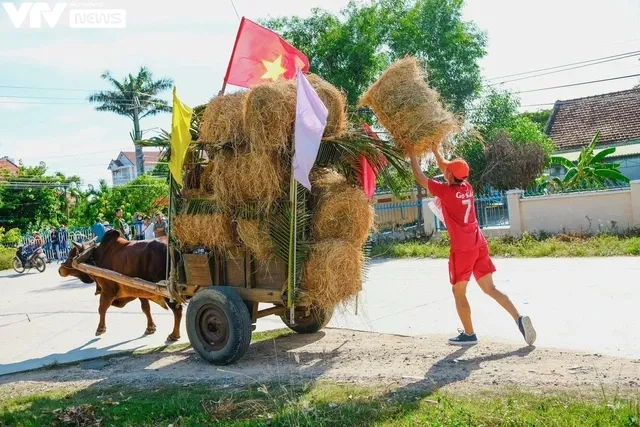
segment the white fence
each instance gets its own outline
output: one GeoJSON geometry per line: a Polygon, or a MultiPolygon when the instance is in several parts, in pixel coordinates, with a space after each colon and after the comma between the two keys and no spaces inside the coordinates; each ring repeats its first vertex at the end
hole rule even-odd
{"type": "MultiPolygon", "coordinates": [[[[524,192],[520,190],[507,191],[507,201],[509,216],[509,226],[483,228],[483,232],[489,236],[504,234],[520,235],[524,232],[546,232],[550,233],[569,232],[593,233],[606,232],[617,232],[640,226],[640,181],[632,181],[628,188],[623,188],[562,194],[531,196],[524,197],[524,192]]],[[[435,220],[428,207],[428,199],[423,204],[425,231],[428,235],[437,230],[435,220]]]]}

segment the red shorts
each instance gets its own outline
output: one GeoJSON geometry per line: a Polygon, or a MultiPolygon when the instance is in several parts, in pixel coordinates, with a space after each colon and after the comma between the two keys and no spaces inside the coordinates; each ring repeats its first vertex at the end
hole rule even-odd
{"type": "Polygon", "coordinates": [[[476,281],[488,274],[494,273],[496,269],[490,257],[488,246],[486,245],[481,248],[469,251],[459,252],[451,252],[449,260],[449,271],[450,281],[452,285],[459,282],[470,280],[472,273],[476,281]]]}

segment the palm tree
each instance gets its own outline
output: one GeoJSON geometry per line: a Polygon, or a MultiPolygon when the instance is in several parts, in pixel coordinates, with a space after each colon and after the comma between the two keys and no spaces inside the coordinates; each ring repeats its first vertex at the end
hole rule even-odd
{"type": "Polygon", "coordinates": [[[565,190],[572,190],[590,188],[601,188],[605,187],[610,183],[627,183],[631,180],[619,171],[620,164],[612,163],[605,163],[605,159],[616,151],[615,147],[607,148],[594,155],[594,151],[601,134],[597,132],[588,146],[583,147],[577,161],[573,162],[561,156],[555,156],[550,158],[550,164],[563,166],[566,170],[564,179],[554,178],[550,181],[544,182],[543,185],[550,185],[565,190]]]}
{"type": "Polygon", "coordinates": [[[133,121],[134,129],[132,137],[135,147],[137,176],[144,174],[143,167],[144,161],[142,147],[138,142],[142,139],[140,127],[140,119],[164,112],[171,112],[171,107],[167,101],[157,98],[157,95],[173,86],[173,80],[169,78],[162,78],[158,80],[154,80],[151,72],[145,67],[141,67],[136,76],[130,74],[121,81],[116,80],[109,71],[102,74],[101,78],[109,82],[115,90],[98,92],[89,96],[88,101],[98,104],[96,111],[107,111],[128,117],[133,121]]]}

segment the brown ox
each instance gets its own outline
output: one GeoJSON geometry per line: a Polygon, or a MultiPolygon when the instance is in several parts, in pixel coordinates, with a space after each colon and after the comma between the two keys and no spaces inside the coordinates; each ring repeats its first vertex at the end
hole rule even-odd
{"type": "MultiPolygon", "coordinates": [[[[119,232],[115,230],[110,230],[104,236],[100,244],[96,247],[92,256],[87,262],[101,268],[108,269],[131,277],[135,277],[154,282],[158,282],[166,279],[166,267],[167,245],[157,240],[143,241],[128,241],[122,238],[119,232]]],[[[106,333],[105,315],[110,305],[121,308],[136,298],[140,299],[142,309],[147,319],[147,327],[144,334],[153,334],[156,330],[151,314],[149,301],[153,301],[165,309],[170,308],[174,315],[174,330],[168,337],[168,341],[177,341],[180,337],[180,324],[182,317],[182,305],[172,302],[161,296],[114,282],[104,278],[95,278],[96,286],[96,294],[100,294],[99,312],[100,318],[96,336],[106,333]]],[[[72,260],[86,248],[76,242],[71,250],[67,259],[59,268],[59,273],[62,277],[73,276],[78,278],[85,283],[94,283],[94,278],[72,267],[72,260]]]]}

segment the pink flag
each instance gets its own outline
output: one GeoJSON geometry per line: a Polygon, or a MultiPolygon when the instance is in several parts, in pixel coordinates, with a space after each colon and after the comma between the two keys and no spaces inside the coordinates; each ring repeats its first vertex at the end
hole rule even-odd
{"type": "Polygon", "coordinates": [[[309,174],[316,160],[324,130],[327,124],[328,110],[304,75],[301,70],[298,70],[297,77],[297,98],[294,140],[293,174],[295,179],[305,187],[311,191],[311,185],[309,179],[309,174]]]}

